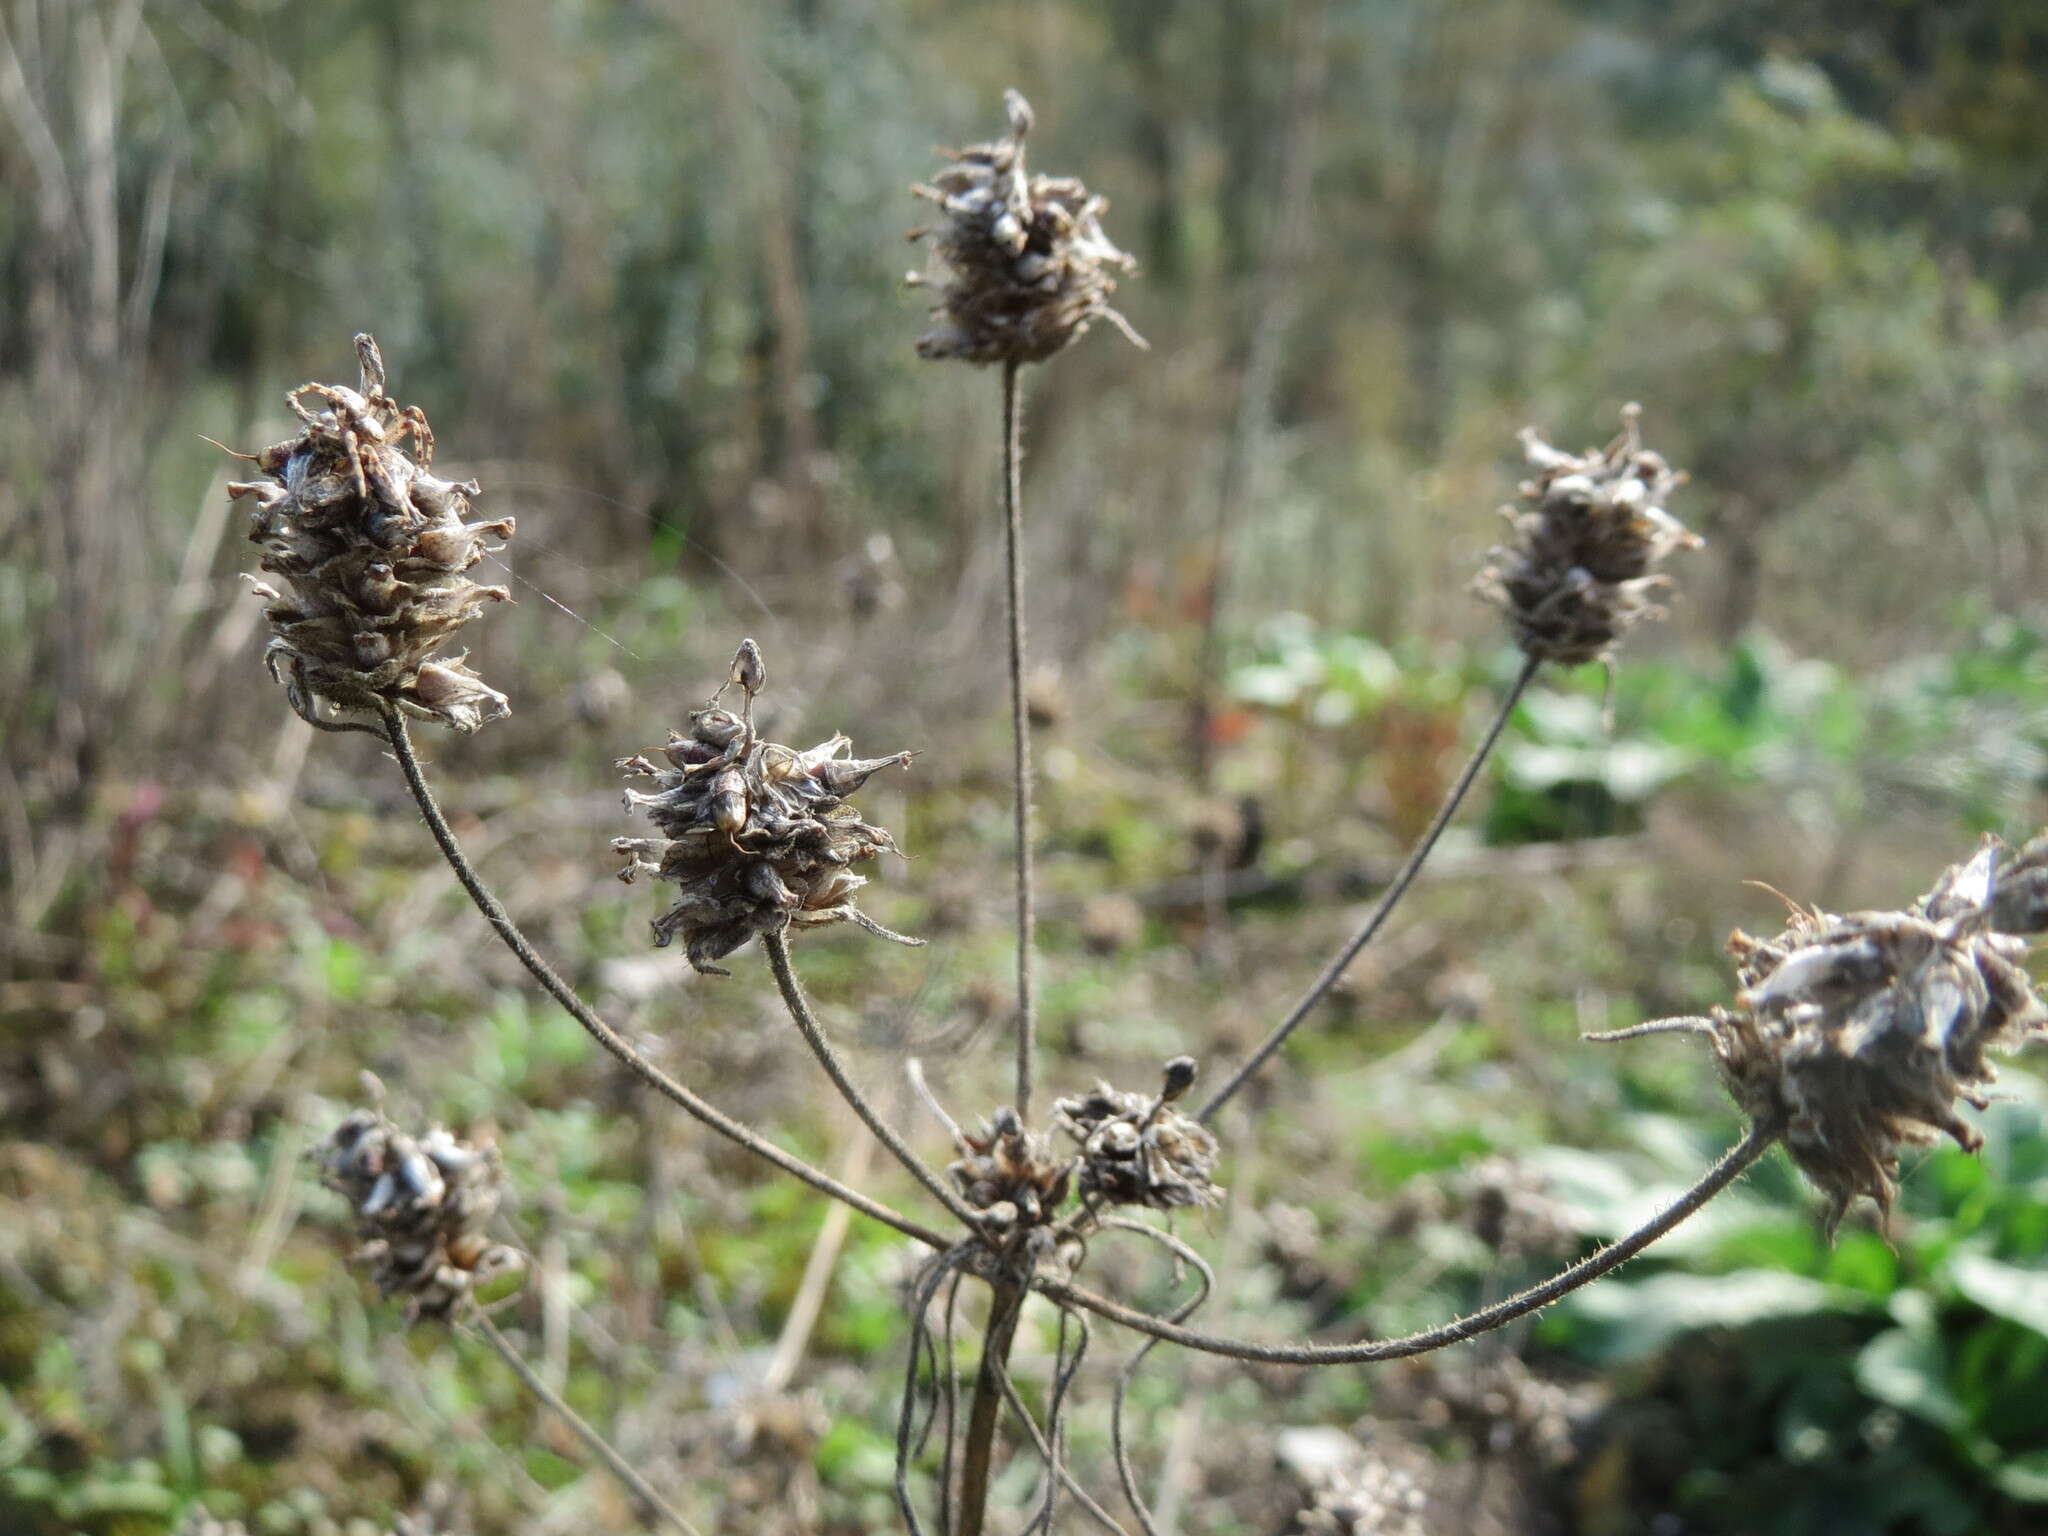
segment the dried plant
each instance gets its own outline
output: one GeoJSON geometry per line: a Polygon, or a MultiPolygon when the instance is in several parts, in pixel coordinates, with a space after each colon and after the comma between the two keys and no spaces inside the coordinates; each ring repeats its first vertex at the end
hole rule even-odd
{"type": "MultiPolygon", "coordinates": [[[[1736,929],[1727,943],[1740,986],[1732,1005],[1700,1018],[1662,1020],[1600,1039],[1689,1030],[1707,1035],[1729,1091],[1751,1118],[1780,1125],[1791,1158],[1827,1198],[1826,1225],[1832,1233],[1855,1198],[1868,1197],[1885,1216],[1896,1197],[1900,1149],[1947,1135],[1969,1152],[1982,1146],[1982,1135],[1956,1112],[1960,1103],[1982,1109],[1997,1073],[1987,1053],[2015,1048],[2048,1028],[2048,1014],[2024,966],[2026,938],[2000,929],[2000,919],[2032,926],[2041,914],[2033,899],[2001,900],[1997,875],[2003,845],[1992,839],[1973,859],[1946,870],[1932,890],[1904,910],[1839,915],[1793,905],[1785,932],[1767,941],[1736,929]]],[[[2038,868],[2039,838],[2017,860],[2023,882],[2038,868]]]]}
{"type": "MultiPolygon", "coordinates": [[[[929,235],[947,271],[932,313],[937,325],[917,342],[918,355],[929,360],[960,360],[976,364],[1044,362],[1078,339],[1096,319],[1105,319],[1143,346],[1109,302],[1117,273],[1128,272],[1136,263],[1104,234],[1099,217],[1109,204],[1075,179],[1027,174],[1023,143],[1035,120],[1029,105],[1015,89],[1004,96],[1009,133],[1001,140],[956,151],[932,183],[913,186],[913,193],[935,204],[943,216],[938,226],[912,231],[913,241],[929,235]]],[[[913,272],[907,280],[921,286],[928,280],[913,272]]]]}
{"type": "Polygon", "coordinates": [[[465,522],[476,484],[450,482],[431,475],[434,441],[423,410],[401,406],[386,392],[383,361],[371,336],[357,335],[361,387],[308,383],[288,393],[286,402],[304,425],[297,436],[248,456],[267,478],[229,485],[230,497],[252,500],[250,537],[262,547],[261,569],[285,579],[289,594],[258,580],[272,634],[264,660],[300,715],[319,726],[315,698],[344,709],[375,711],[388,705],[469,732],[509,711],[506,697],[482,682],[461,656],[440,656],[443,645],[487,604],[507,598],[506,588],[478,586],[466,573],[493,547],[485,541],[512,537],[514,521],[465,522]]]}
{"type": "Polygon", "coordinates": [[[862,821],[847,799],[882,768],[909,765],[913,752],[866,760],[841,757],[851,743],[841,734],[805,751],[759,740],[751,724],[751,701],[765,685],[765,667],[755,641],[743,641],[727,685],[742,688],[748,707],[738,714],[718,707],[718,694],[691,716],[688,732],[672,732],[662,752],[666,767],[642,755],[621,760],[618,767],[656,782],[654,792],[627,791],[627,809],[644,808],[665,839],[614,839],[613,849],[629,859],[619,878],[629,882],[643,872],[681,888],[674,905],[652,924],[658,947],[682,935],[690,964],[700,972],[729,975],[715,963],[759,934],[846,921],[899,943],[919,943],[880,926],[856,908],[853,898],[868,880],[854,868],[897,846],[886,831],[862,821]]]}
{"type": "Polygon", "coordinates": [[[1525,509],[1505,511],[1516,536],[1514,544],[1494,550],[1475,584],[1479,593],[1505,610],[1516,643],[1530,657],[1569,665],[1608,658],[1626,631],[1641,619],[1662,615],[1653,597],[1670,583],[1658,568],[1671,552],[1701,544],[1663,505],[1684,478],[1659,454],[1642,446],[1638,405],[1623,411],[1623,431],[1605,449],[1575,456],[1549,445],[1532,427],[1522,433],[1525,456],[1535,475],[1519,489],[1525,509]]]}
{"type": "MultiPolygon", "coordinates": [[[[936,243],[952,271],[925,356],[1000,363],[1017,899],[1016,1090],[969,1133],[942,1108],[913,1059],[903,1066],[952,1141],[952,1161],[934,1167],[850,1076],[804,993],[788,946],[790,928],[846,921],[894,939],[854,906],[862,866],[895,844],[847,803],[870,775],[911,758],[848,759],[843,735],[804,752],[758,738],[751,708],[768,675],[758,646],[743,641],[724,685],[660,751],[622,764],[655,787],[627,794],[662,836],[616,842],[629,865],[679,888],[655,931],[703,971],[757,936],[787,1013],[833,1088],[934,1205],[933,1222],[904,1213],[769,1141],[651,1062],[577,994],[522,933],[467,859],[413,751],[408,716],[474,727],[504,703],[458,664],[428,658],[490,595],[461,577],[500,526],[461,523],[467,489],[431,480],[424,416],[391,403],[373,343],[362,337],[363,388],[307,386],[323,403],[298,439],[256,456],[271,479],[234,490],[259,499],[258,538],[295,597],[272,596],[272,661],[300,714],[332,730],[312,701],[373,712],[430,832],[467,895],[536,982],[637,1080],[720,1136],[927,1250],[908,1287],[912,1342],[897,1424],[896,1497],[906,1526],[968,1536],[985,1531],[1004,1412],[1045,1465],[1030,1530],[1051,1532],[1067,1496],[1103,1528],[1124,1529],[1067,1465],[1067,1412],[1101,1321],[1144,1336],[1116,1373],[1110,1435],[1118,1480],[1140,1529],[1155,1532],[1129,1453],[1123,1418],[1131,1376],[1160,1341],[1241,1361],[1304,1367],[1383,1362],[1430,1354],[1524,1318],[1628,1262],[1728,1188],[1780,1140],[1828,1197],[1830,1222],[1859,1194],[1890,1203],[1899,1146],[1940,1132],[1976,1144],[1955,1103],[1977,1103],[1992,1076],[1986,1053],[2039,1033],[2044,1012],[2019,959],[2048,916],[2048,836],[2010,854],[1992,844],[1902,912],[1839,916],[1796,907],[1783,936],[1734,941],[1740,987],[1730,1007],[1620,1033],[1705,1032],[1749,1122],[1742,1136],[1680,1196],[1632,1232],[1512,1296],[1408,1336],[1327,1344],[1214,1335],[1187,1325],[1215,1282],[1200,1252],[1153,1219],[1223,1201],[1216,1119],[1309,1017],[1408,892],[1542,663],[1605,659],[1661,587],[1664,556],[1695,543],[1661,505],[1680,478],[1640,442],[1634,412],[1608,450],[1576,458],[1524,437],[1534,470],[1513,547],[1493,554],[1480,589],[1505,607],[1524,662],[1436,815],[1366,919],[1282,1020],[1194,1114],[1180,1108],[1197,1076],[1192,1056],[1175,1056],[1153,1093],[1098,1087],[1058,1100],[1036,1121],[1031,776],[1024,636],[1017,377],[1022,364],[1052,356],[1107,310],[1110,273],[1129,264],[1099,233],[1100,202],[1075,183],[1027,177],[1020,152],[1030,113],[1012,92],[1010,138],[960,155],[930,192],[947,214],[936,243]],[[1082,1286],[1093,1251],[1128,1238],[1169,1260],[1186,1293],[1165,1312],[1147,1311],[1082,1286]],[[1058,1324],[1049,1382],[1031,1403],[1009,1376],[1012,1344],[1026,1309],[1045,1305],[1058,1324]],[[964,1412],[954,1346],[963,1291],[986,1291],[978,1363],[964,1412]],[[936,1500],[920,1497],[917,1474],[937,1434],[936,1500]]],[[[408,1139],[375,1115],[354,1115],[324,1149],[322,1165],[361,1223],[380,1286],[422,1315],[471,1322],[655,1514],[689,1530],[630,1466],[560,1404],[473,1301],[500,1248],[482,1235],[497,1198],[496,1156],[439,1133],[408,1139]]],[[[1404,1532],[1421,1528],[1417,1492],[1383,1471],[1319,1492],[1302,1530],[1404,1532]]],[[[1466,1190],[1481,1237],[1524,1260],[1554,1246],[1541,1220],[1517,1221],[1518,1182],[1474,1176],[1466,1190]]],[[[1527,1395],[1529,1436],[1554,1431],[1556,1402],[1527,1395]]]]}
{"type": "Polygon", "coordinates": [[[494,1144],[466,1145],[438,1126],[417,1139],[399,1131],[375,1112],[357,1109],[338,1126],[318,1153],[324,1183],[347,1199],[364,1243],[356,1257],[369,1264],[381,1296],[405,1296],[411,1317],[446,1320],[480,1281],[518,1268],[515,1250],[490,1241],[484,1233],[501,1200],[500,1162],[494,1144]]]}

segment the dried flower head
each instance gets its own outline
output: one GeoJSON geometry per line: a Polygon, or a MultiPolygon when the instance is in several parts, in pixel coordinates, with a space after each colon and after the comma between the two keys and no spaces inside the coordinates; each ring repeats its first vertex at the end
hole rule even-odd
{"type": "Polygon", "coordinates": [[[435,440],[419,407],[401,407],[386,391],[383,365],[373,338],[357,335],[361,387],[308,383],[290,392],[286,401],[304,425],[298,436],[249,456],[267,478],[229,484],[230,497],[254,500],[249,537],[262,546],[261,569],[284,578],[289,594],[266,582],[254,582],[273,632],[264,661],[299,713],[311,720],[314,697],[346,709],[375,710],[388,703],[418,718],[437,720],[466,732],[509,712],[506,698],[483,683],[460,656],[439,656],[440,647],[488,603],[507,598],[506,588],[478,586],[465,573],[514,530],[514,521],[465,522],[476,484],[445,481],[429,473],[435,440]]]}
{"type": "Polygon", "coordinates": [[[1514,543],[1494,549],[1474,586],[1481,596],[1505,609],[1517,644],[1531,658],[1568,664],[1607,658],[1627,629],[1643,617],[1662,616],[1652,597],[1670,582],[1655,569],[1672,551],[1697,547],[1703,542],[1666,511],[1663,503],[1684,478],[1658,454],[1641,446],[1638,406],[1624,408],[1622,433],[1604,449],[1577,456],[1555,449],[1530,428],[1521,434],[1527,460],[1535,474],[1519,488],[1524,507],[1502,509],[1515,531],[1514,543]]]}
{"type": "Polygon", "coordinates": [[[1113,1204],[1135,1204],[1161,1210],[1215,1205],[1225,1191],[1211,1181],[1220,1155],[1217,1140],[1207,1128],[1171,1107],[1193,1084],[1197,1066],[1191,1057],[1178,1057],[1166,1065],[1161,1091],[1152,1095],[1121,1092],[1104,1083],[1086,1095],[1055,1102],[1054,1121],[1081,1145],[1081,1190],[1113,1204]]]}
{"type": "Polygon", "coordinates": [[[751,722],[752,699],[765,682],[765,666],[755,642],[746,640],[737,653],[727,683],[662,750],[665,766],[642,754],[619,762],[629,774],[654,778],[653,792],[626,791],[626,808],[644,807],[664,837],[657,839],[616,838],[611,846],[629,860],[619,877],[630,882],[643,872],[681,888],[673,906],[653,923],[656,945],[665,947],[681,934],[690,964],[701,973],[728,974],[714,963],[760,933],[845,921],[900,943],[920,943],[882,927],[855,908],[853,897],[867,880],[853,868],[884,851],[898,851],[888,832],[863,821],[846,800],[885,766],[907,766],[915,754],[907,751],[868,761],[843,757],[851,742],[839,734],[805,752],[759,739],[751,722]],[[736,685],[746,701],[738,714],[719,706],[719,698],[736,685]]]}
{"type": "Polygon", "coordinates": [[[1968,1151],[1981,1146],[1981,1134],[1957,1114],[1957,1101],[1981,1108],[1996,1074],[1986,1052],[2016,1047],[2048,1025],[2048,1015],[2023,965],[2025,940],[1995,928],[2001,913],[2026,918],[2026,907],[2001,902],[1993,883],[2000,848],[1991,843],[1975,859],[1947,871],[1935,888],[1906,911],[1835,914],[1795,908],[1783,934],[1766,941],[1736,930],[1727,945],[1743,987],[1733,1008],[1713,1011],[1712,1045],[1731,1092],[1752,1118],[1783,1126],[1787,1148],[1799,1166],[1828,1197],[1830,1232],[1857,1195],[1868,1196],[1887,1214],[1896,1193],[1899,1147],[1930,1142],[1943,1132],[1968,1151]]]}
{"type": "Polygon", "coordinates": [[[398,1131],[375,1112],[359,1109],[348,1116],[317,1152],[325,1184],[348,1200],[365,1242],[357,1257],[368,1260],[382,1296],[406,1295],[414,1317],[445,1318],[479,1281],[517,1267],[520,1259],[512,1249],[490,1242],[483,1233],[501,1198],[501,1165],[494,1145],[470,1146],[438,1127],[418,1139],[398,1131]]]}
{"type": "MultiPolygon", "coordinates": [[[[1108,205],[1076,179],[1026,175],[1023,144],[1034,118],[1023,96],[1013,89],[1004,95],[1010,130],[1004,139],[955,152],[931,185],[915,185],[912,192],[936,204],[945,216],[936,227],[911,231],[913,241],[932,234],[936,251],[948,271],[932,312],[937,325],[917,342],[919,355],[929,360],[958,359],[977,364],[1041,362],[1057,354],[1099,318],[1107,319],[1139,346],[1145,345],[1107,302],[1115,287],[1114,273],[1130,271],[1135,261],[1106,238],[1098,218],[1108,205]]],[[[928,279],[913,272],[907,281],[922,286],[928,279]]]]}
{"type": "Polygon", "coordinates": [[[1026,1130],[1014,1109],[1005,1106],[977,1133],[954,1130],[961,1155],[946,1170],[966,1203],[982,1214],[983,1225],[994,1235],[1026,1230],[1047,1224],[1069,1196],[1075,1160],[1055,1155],[1048,1137],[1026,1130]]]}

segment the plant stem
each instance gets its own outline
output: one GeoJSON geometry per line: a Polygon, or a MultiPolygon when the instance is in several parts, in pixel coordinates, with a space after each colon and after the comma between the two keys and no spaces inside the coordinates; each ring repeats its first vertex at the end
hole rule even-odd
{"type": "Polygon", "coordinates": [[[994,1436],[1007,1378],[1007,1364],[1026,1292],[1023,1286],[996,1281],[992,1282],[990,1309],[969,1417],[963,1456],[960,1504],[960,1536],[983,1536],[993,1459],[994,1436]]]}
{"type": "Polygon", "coordinates": [[[386,706],[386,734],[413,795],[443,855],[467,893],[502,941],[541,986],[607,1051],[645,1083],[710,1128],[822,1192],[911,1237],[943,1251],[949,1240],[803,1161],[717,1109],[647,1060],[587,1005],[534,949],[469,863],[439,807],[416,756],[405,721],[396,708],[386,706]]]}
{"type": "Polygon", "coordinates": [[[654,1516],[684,1536],[702,1536],[695,1527],[662,1498],[632,1465],[592,1426],[573,1411],[532,1368],[481,1309],[474,1310],[470,1316],[480,1332],[527,1389],[570,1428],[640,1504],[650,1516],[654,1516]]]}
{"type": "Polygon", "coordinates": [[[1021,512],[1021,434],[1019,400],[1019,363],[1004,363],[1002,386],[1003,463],[1008,625],[1008,674],[1013,730],[1013,797],[1016,849],[1017,1017],[1015,1110],[1028,1124],[1032,1094],[1036,1028],[1034,963],[1035,919],[1033,860],[1033,808],[1030,725],[1025,689],[1025,622],[1023,534],[1021,512]]]}
{"type": "Polygon", "coordinates": [[[1542,662],[1529,656],[1505,694],[1482,739],[1446,795],[1432,821],[1358,931],[1330,961],[1284,1019],[1198,1112],[1197,1119],[1207,1122],[1260,1070],[1333,988],[1386,921],[1406,893],[1469,792],[1542,662]]]}
{"type": "Polygon", "coordinates": [[[809,1007],[793,970],[785,934],[770,932],[760,938],[787,1009],[837,1090],[872,1133],[922,1185],[944,1204],[955,1217],[978,1231],[977,1214],[879,1115],[851,1079],[809,1007]]]}
{"type": "Polygon", "coordinates": [[[1246,1361],[1297,1366],[1373,1363],[1432,1352],[1486,1333],[1546,1306],[1621,1266],[1694,1214],[1756,1162],[1781,1135],[1781,1126],[1759,1122],[1705,1174],[1670,1206],[1635,1231],[1549,1279],[1493,1305],[1425,1331],[1395,1339],[1329,1346],[1268,1344],[1207,1334],[1172,1324],[1064,1282],[1040,1279],[1034,1287],[1053,1301],[1084,1308],[1110,1320],[1185,1347],[1246,1361]]]}

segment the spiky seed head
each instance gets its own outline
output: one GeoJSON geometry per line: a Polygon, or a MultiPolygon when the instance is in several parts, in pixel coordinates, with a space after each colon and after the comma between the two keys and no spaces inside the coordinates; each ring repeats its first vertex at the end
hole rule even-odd
{"type": "Polygon", "coordinates": [[[347,1199],[365,1243],[357,1256],[369,1262],[381,1295],[404,1295],[415,1318],[446,1318],[482,1280],[518,1268],[516,1251],[490,1241],[483,1235],[501,1200],[501,1167],[494,1144],[470,1145],[437,1126],[419,1138],[406,1134],[375,1112],[360,1109],[348,1115],[315,1153],[326,1185],[347,1199]]]}
{"type": "MultiPolygon", "coordinates": [[[[648,753],[619,760],[627,775],[654,781],[651,791],[628,790],[627,809],[644,808],[662,836],[658,839],[614,838],[612,848],[627,859],[621,879],[647,874],[680,887],[672,907],[654,922],[655,943],[663,947],[681,936],[690,964],[701,973],[727,974],[715,963],[761,933],[847,921],[880,935],[916,944],[874,924],[853,903],[867,877],[855,871],[880,853],[897,851],[888,832],[864,821],[848,800],[873,773],[886,766],[909,764],[911,752],[863,762],[839,756],[851,744],[840,734],[806,752],[759,739],[748,717],[713,705],[693,712],[687,732],[671,732],[658,762],[648,753]]],[[[758,645],[746,640],[735,657],[726,686],[760,687],[767,673],[758,645]]]]}
{"type": "Polygon", "coordinates": [[[286,398],[303,425],[297,436],[250,455],[265,479],[229,484],[230,497],[251,502],[250,538],[262,548],[260,567],[284,583],[255,582],[271,631],[265,662],[299,712],[310,717],[316,698],[350,711],[388,706],[468,732],[509,712],[505,697],[483,683],[461,655],[440,654],[451,637],[490,604],[509,597],[506,588],[479,586],[466,573],[515,531],[512,519],[467,523],[474,483],[453,483],[431,474],[433,438],[422,411],[401,406],[386,392],[383,362],[372,337],[357,336],[361,386],[305,384],[286,398]]]}
{"type": "Polygon", "coordinates": [[[1869,1197],[1884,1215],[1896,1199],[1899,1150],[1946,1135],[1968,1151],[1982,1145],[1982,1134],[1958,1113],[1959,1104],[1982,1108],[1996,1075],[1989,1053],[2016,1047],[2048,1030],[2048,1012],[2024,966],[2025,939],[1999,930],[2001,916],[2026,922],[2026,907],[2003,907],[1987,876],[2000,850],[1994,845],[1945,873],[1935,888],[1906,910],[1838,914],[1795,908],[1783,933],[1765,940],[1737,930],[1727,944],[1741,987],[1732,1007],[1713,1010],[1711,1040],[1727,1086],[1744,1110],[1761,1123],[1779,1125],[1793,1160],[1827,1197],[1830,1232],[1857,1196],[1869,1197]]]}
{"type": "Polygon", "coordinates": [[[1194,1059],[1180,1056],[1167,1064],[1159,1096],[1121,1092],[1102,1082],[1092,1093],[1056,1101],[1053,1121],[1080,1146],[1079,1188],[1112,1204],[1142,1205],[1159,1210],[1215,1205],[1225,1191],[1212,1180],[1221,1152],[1213,1132],[1170,1106],[1195,1081],[1194,1059]]]}
{"type": "MultiPolygon", "coordinates": [[[[929,360],[961,360],[976,364],[1041,362],[1055,355],[1103,318],[1143,345],[1108,302],[1118,274],[1130,271],[1136,263],[1108,239],[1099,221],[1108,204],[1075,179],[1028,175],[1023,145],[1035,119],[1024,97],[1013,89],[1004,95],[1009,134],[1001,140],[956,152],[929,185],[915,186],[913,192],[937,205],[942,217],[932,229],[913,231],[913,240],[930,234],[944,273],[932,314],[937,324],[916,343],[919,355],[929,360]]],[[[927,281],[921,274],[912,274],[913,285],[927,281]]]]}
{"type": "Polygon", "coordinates": [[[1627,630],[1642,619],[1663,614],[1654,599],[1670,582],[1658,569],[1668,555],[1703,543],[1665,509],[1664,503],[1685,477],[1641,441],[1638,406],[1624,409],[1622,433],[1604,449],[1576,456],[1552,447],[1531,428],[1522,433],[1524,453],[1533,474],[1520,488],[1522,509],[1504,509],[1515,534],[1510,544],[1493,549],[1474,585],[1478,594],[1505,610],[1516,644],[1530,657],[1569,665],[1608,658],[1627,630]]]}

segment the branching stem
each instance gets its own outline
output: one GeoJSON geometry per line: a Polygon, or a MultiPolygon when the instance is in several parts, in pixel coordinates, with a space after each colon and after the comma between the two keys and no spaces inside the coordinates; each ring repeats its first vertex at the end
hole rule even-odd
{"type": "Polygon", "coordinates": [[[547,992],[605,1049],[643,1082],[713,1130],[820,1191],[893,1228],[936,1249],[946,1249],[950,1242],[932,1229],[906,1217],[777,1146],[689,1090],[644,1057],[590,1008],[536,951],[470,865],[438,805],[413,748],[403,716],[394,708],[386,707],[386,734],[421,812],[440,849],[465,891],[510,951],[547,992]]]}
{"type": "Polygon", "coordinates": [[[1501,702],[1482,739],[1444,799],[1432,821],[1358,931],[1332,959],[1282,1021],[1199,1111],[1197,1118],[1208,1122],[1271,1058],[1333,988],[1378,932],[1407,892],[1472,787],[1541,664],[1538,658],[1528,657],[1501,702]]]}
{"type": "Polygon", "coordinates": [[[1653,1244],[1725,1190],[1779,1138],[1780,1127],[1759,1122],[1682,1196],[1640,1228],[1544,1282],[1486,1308],[1425,1331],[1395,1339],[1327,1346],[1270,1344],[1206,1334],[1170,1323],[1064,1282],[1041,1278],[1034,1287],[1053,1301],[1083,1308],[1115,1322],[1182,1346],[1245,1361],[1298,1366],[1372,1363],[1432,1352],[1486,1333],[1549,1305],[1609,1273],[1653,1244]]]}

